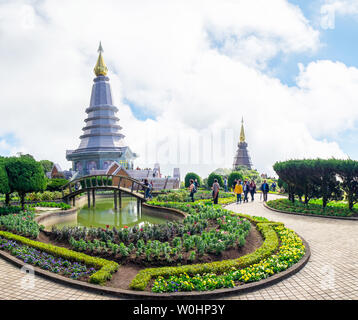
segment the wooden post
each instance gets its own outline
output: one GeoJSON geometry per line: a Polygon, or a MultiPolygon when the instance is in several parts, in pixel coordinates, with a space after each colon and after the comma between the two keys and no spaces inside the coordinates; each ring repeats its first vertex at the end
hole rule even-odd
{"type": "Polygon", "coordinates": [[[137,217],[139,218],[141,214],[141,201],[138,197],[137,199],[137,217]]]}
{"type": "Polygon", "coordinates": [[[114,207],[116,211],[118,208],[117,193],[117,191],[114,191],[114,207]]]}
{"type": "Polygon", "coordinates": [[[119,208],[122,208],[122,195],[120,189],[118,193],[119,199],[119,208]]]}
{"type": "Polygon", "coordinates": [[[90,192],[88,189],[87,193],[88,201],[88,208],[92,207],[91,206],[90,192]]]}
{"type": "Polygon", "coordinates": [[[167,183],[169,178],[167,177],[165,182],[164,189],[166,189],[167,183]]]}
{"type": "Polygon", "coordinates": [[[94,209],[96,204],[95,199],[95,189],[92,189],[92,199],[93,197],[92,202],[94,209]]]}

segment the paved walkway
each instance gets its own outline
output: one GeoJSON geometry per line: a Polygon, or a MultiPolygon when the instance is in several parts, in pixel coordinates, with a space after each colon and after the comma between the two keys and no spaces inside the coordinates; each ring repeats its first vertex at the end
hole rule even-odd
{"type": "MultiPolygon", "coordinates": [[[[265,208],[259,200],[254,202],[239,205],[233,204],[226,207],[230,210],[247,214],[265,217],[271,220],[283,222],[285,226],[295,231],[309,243],[311,250],[311,258],[304,268],[295,275],[272,286],[247,294],[231,297],[229,299],[251,300],[260,299],[279,299],[283,300],[292,299],[298,300],[315,299],[323,300],[324,299],[349,299],[358,300],[358,221],[344,221],[336,219],[327,219],[316,217],[307,217],[278,213],[265,208]]],[[[273,195],[269,195],[269,200],[277,197],[273,195]]]]}
{"type": "MultiPolygon", "coordinates": [[[[272,220],[284,222],[286,226],[294,230],[309,242],[311,249],[311,258],[307,265],[297,274],[270,287],[246,294],[230,297],[225,299],[253,300],[258,299],[349,299],[358,300],[358,222],[310,217],[292,216],[271,211],[263,207],[262,202],[256,201],[252,203],[239,205],[233,204],[227,207],[231,210],[247,214],[266,217],[272,220]]],[[[33,282],[25,280],[29,277],[18,268],[0,258],[0,299],[113,299],[113,297],[91,293],[81,290],[75,289],[35,276],[33,282]]]]}

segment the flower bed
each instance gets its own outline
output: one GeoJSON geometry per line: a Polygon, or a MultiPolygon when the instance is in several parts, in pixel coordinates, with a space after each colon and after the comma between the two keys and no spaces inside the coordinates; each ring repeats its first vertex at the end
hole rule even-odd
{"type": "Polygon", "coordinates": [[[63,210],[67,210],[71,208],[71,206],[65,203],[61,202],[58,203],[54,202],[39,202],[35,203],[27,205],[29,207],[44,207],[59,208],[63,210]]]}
{"type": "Polygon", "coordinates": [[[4,238],[8,240],[12,240],[32,248],[34,248],[51,255],[71,261],[78,262],[87,266],[88,267],[94,267],[97,271],[89,276],[89,282],[97,284],[104,284],[111,279],[113,273],[119,269],[119,265],[113,261],[103,259],[86,255],[82,253],[75,252],[63,247],[58,247],[50,244],[46,244],[41,242],[32,240],[21,236],[10,233],[11,232],[0,231],[0,237],[4,238]]]}
{"type": "Polygon", "coordinates": [[[340,202],[332,202],[328,203],[326,208],[324,210],[321,205],[322,201],[320,200],[311,200],[307,205],[301,202],[297,201],[293,203],[287,199],[279,199],[275,200],[267,201],[267,205],[272,208],[278,210],[295,213],[311,214],[325,216],[338,216],[343,217],[358,216],[358,210],[351,211],[345,207],[347,205],[340,202]]]}
{"type": "Polygon", "coordinates": [[[272,228],[273,223],[258,223],[257,227],[264,237],[265,240],[262,246],[252,253],[236,259],[218,261],[210,263],[205,263],[193,265],[186,265],[178,267],[150,268],[140,271],[131,283],[130,288],[136,290],[145,290],[152,278],[156,278],[160,276],[165,277],[178,275],[186,273],[190,275],[204,274],[210,272],[221,273],[226,272],[234,268],[242,268],[258,262],[262,259],[271,255],[278,247],[279,241],[276,233],[272,228]]]}
{"type": "MultiPolygon", "coordinates": [[[[181,190],[177,190],[173,191],[163,194],[159,194],[156,198],[157,201],[162,202],[168,201],[173,202],[190,202],[192,201],[189,195],[190,191],[182,189],[181,190]]],[[[194,195],[194,200],[211,199],[212,197],[212,192],[207,190],[198,190],[194,195]]],[[[233,197],[233,194],[228,192],[220,192],[219,195],[220,198],[229,198],[233,197]]]]}
{"type": "Polygon", "coordinates": [[[33,265],[49,271],[55,273],[69,277],[73,279],[78,279],[86,281],[90,276],[96,272],[96,268],[87,268],[86,265],[76,262],[72,262],[66,259],[61,258],[57,258],[49,254],[28,246],[17,243],[16,241],[10,240],[0,237],[0,250],[5,250],[9,252],[17,258],[25,262],[25,263],[33,265]]]}
{"type": "Polygon", "coordinates": [[[165,278],[161,275],[155,280],[151,291],[159,293],[165,292],[194,291],[192,290],[203,291],[212,290],[222,288],[231,288],[245,283],[257,281],[264,279],[276,273],[286,270],[301,259],[305,253],[305,248],[300,238],[293,231],[281,226],[273,226],[278,235],[281,243],[278,253],[271,256],[245,268],[239,269],[233,266],[229,272],[218,274],[214,272],[207,273],[190,276],[186,273],[165,278]]]}
{"type": "Polygon", "coordinates": [[[0,207],[0,215],[15,214],[20,213],[21,209],[22,210],[20,206],[7,206],[3,207],[0,207]]]}
{"type": "Polygon", "coordinates": [[[0,216],[0,229],[6,230],[22,235],[33,238],[37,238],[41,229],[43,229],[43,226],[38,225],[36,221],[34,221],[35,214],[32,212],[22,212],[18,214],[11,214],[0,216]]]}
{"type": "MultiPolygon", "coordinates": [[[[193,205],[185,204],[183,210],[193,213],[180,222],[169,222],[159,225],[145,225],[140,227],[136,226],[119,230],[115,229],[87,228],[65,228],[60,230],[56,228],[52,229],[51,238],[57,241],[67,241],[74,250],[85,252],[89,254],[109,257],[118,261],[134,262],[139,264],[166,265],[174,263],[191,263],[198,262],[204,259],[217,260],[224,251],[231,249],[237,249],[245,245],[245,237],[249,234],[251,223],[242,217],[232,215],[227,211],[219,207],[206,206],[199,203],[193,205]]],[[[153,202],[157,205],[164,205],[165,203],[153,202]]]]}

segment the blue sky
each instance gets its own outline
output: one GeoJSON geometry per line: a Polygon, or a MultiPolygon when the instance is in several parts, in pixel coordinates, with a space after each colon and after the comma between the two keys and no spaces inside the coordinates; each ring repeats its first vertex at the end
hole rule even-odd
{"type": "MultiPolygon", "coordinates": [[[[337,14],[335,17],[334,29],[324,29],[320,28],[320,38],[323,45],[314,55],[296,55],[288,59],[288,63],[284,64],[280,64],[281,59],[277,59],[276,63],[279,64],[277,76],[282,82],[291,85],[295,85],[295,78],[299,71],[297,63],[301,63],[306,64],[313,60],[323,60],[328,59],[334,61],[339,61],[348,66],[358,67],[358,20],[356,15],[341,15],[337,14]]],[[[344,152],[348,154],[351,159],[358,159],[358,151],[357,147],[358,133],[358,129],[349,130],[338,136],[336,140],[344,152]]],[[[315,1],[299,0],[295,1],[291,0],[290,2],[300,7],[306,18],[310,21],[312,25],[318,25],[320,13],[320,5],[323,1],[315,1]]]]}
{"type": "MultiPolygon", "coordinates": [[[[299,73],[299,69],[298,64],[301,63],[305,66],[313,61],[320,60],[342,61],[346,66],[358,67],[358,20],[356,16],[343,15],[335,15],[335,25],[333,29],[323,29],[320,25],[320,19],[321,15],[320,10],[323,1],[298,0],[291,0],[290,3],[299,6],[308,22],[320,31],[320,41],[322,45],[315,53],[310,52],[286,54],[280,53],[268,62],[266,72],[279,79],[282,83],[291,87],[296,85],[296,78],[299,73]]],[[[343,151],[347,153],[351,158],[358,159],[358,150],[356,146],[358,135],[358,129],[348,130],[337,137],[334,141],[338,142],[343,151]]],[[[133,101],[124,98],[124,102],[129,105],[133,113],[138,120],[155,119],[156,115],[146,108],[137,104],[133,101]]],[[[221,48],[222,43],[213,41],[215,47],[221,48]]]]}
{"type": "Polygon", "coordinates": [[[320,39],[322,46],[316,53],[306,54],[308,53],[288,55],[283,56],[282,54],[276,57],[270,62],[269,67],[275,69],[275,76],[279,78],[282,82],[290,86],[295,86],[295,79],[299,72],[298,63],[302,63],[305,65],[312,61],[329,59],[329,60],[342,62],[348,66],[358,67],[358,60],[357,56],[358,50],[358,21],[357,16],[343,15],[335,14],[335,25],[333,29],[323,29],[320,25],[320,10],[322,1],[294,0],[288,2],[298,6],[302,11],[306,19],[308,19],[311,25],[320,30],[320,39]]]}

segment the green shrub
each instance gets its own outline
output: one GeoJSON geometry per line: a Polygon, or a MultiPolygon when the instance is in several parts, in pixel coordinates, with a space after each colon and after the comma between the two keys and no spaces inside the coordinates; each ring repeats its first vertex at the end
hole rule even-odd
{"type": "Polygon", "coordinates": [[[234,183],[235,179],[237,180],[241,179],[242,181],[244,178],[242,174],[242,173],[236,171],[231,173],[230,174],[228,178],[228,187],[231,188],[232,188],[234,183]]]}
{"type": "Polygon", "coordinates": [[[62,187],[68,183],[68,180],[64,179],[50,179],[48,182],[47,186],[47,190],[50,191],[61,191],[61,187],[62,187]]]}
{"type": "Polygon", "coordinates": [[[19,206],[6,206],[4,207],[0,207],[0,215],[4,215],[11,214],[19,213],[21,211],[21,207],[19,206]]]}
{"type": "Polygon", "coordinates": [[[194,182],[196,178],[200,187],[201,184],[202,186],[202,182],[200,176],[193,172],[188,172],[190,173],[187,173],[184,180],[185,182],[185,186],[187,189],[190,185],[190,180],[192,179],[194,182]]]}
{"type": "Polygon", "coordinates": [[[322,199],[312,200],[307,204],[300,202],[296,201],[293,203],[287,199],[279,199],[275,200],[271,200],[267,202],[267,205],[272,208],[278,210],[295,213],[312,214],[316,215],[329,216],[337,216],[348,217],[354,214],[358,214],[358,208],[354,207],[352,211],[348,209],[347,203],[342,201],[338,202],[333,201],[328,203],[324,209],[322,207],[322,199]]]}
{"type": "Polygon", "coordinates": [[[207,183],[208,188],[211,188],[214,182],[214,179],[217,179],[220,186],[223,187],[224,185],[223,179],[222,176],[215,173],[211,173],[208,178],[207,183]]]}

